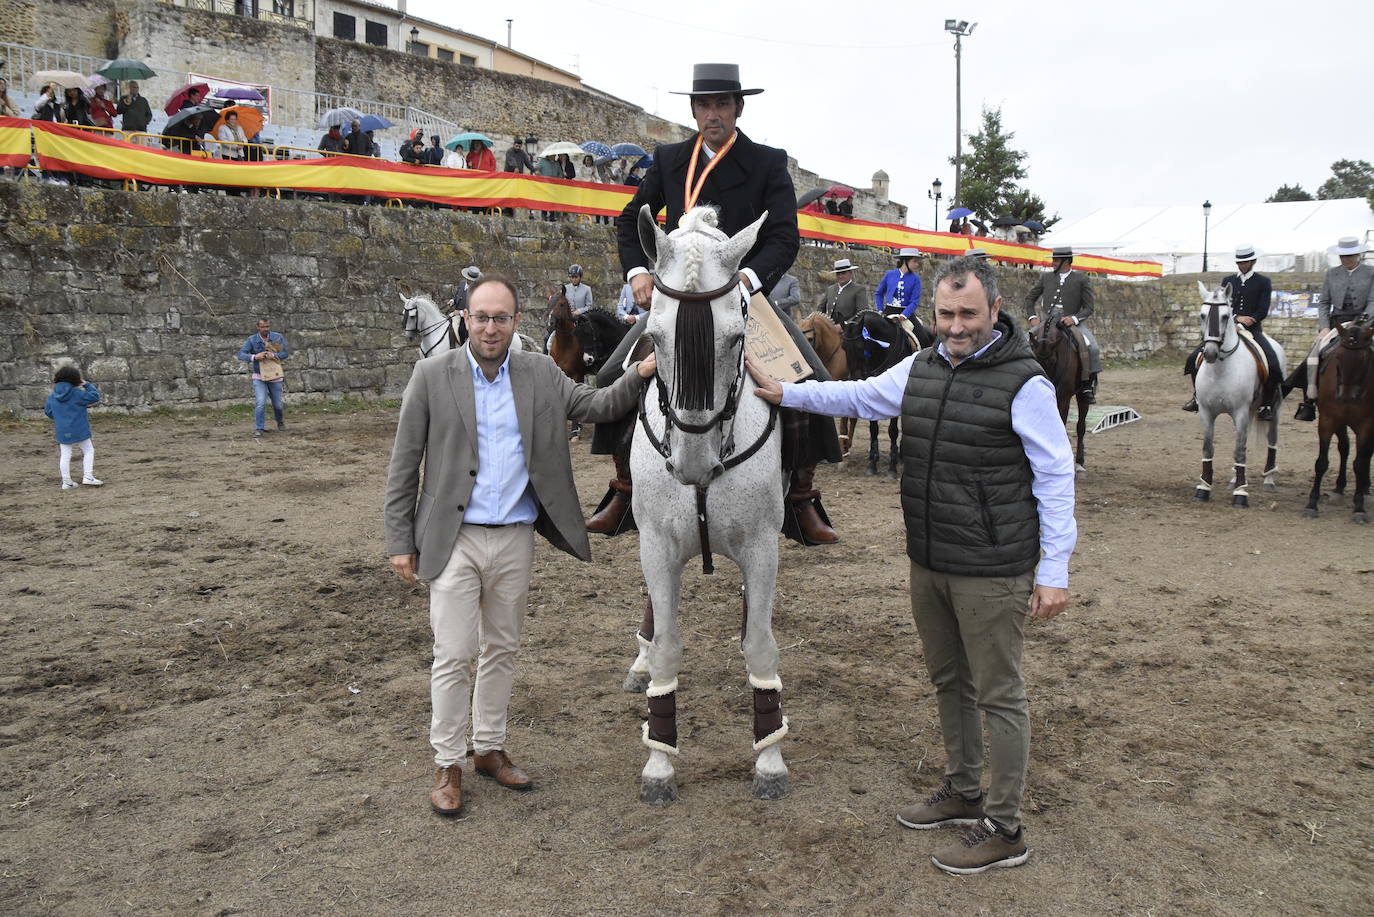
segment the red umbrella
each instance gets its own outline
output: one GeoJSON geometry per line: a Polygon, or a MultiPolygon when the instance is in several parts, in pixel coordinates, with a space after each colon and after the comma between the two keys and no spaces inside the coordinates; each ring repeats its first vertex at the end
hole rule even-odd
{"type": "Polygon", "coordinates": [[[209,91],[209,86],[205,83],[193,83],[182,87],[173,94],[163,109],[169,116],[180,110],[189,93],[194,90],[199,92],[200,100],[204,100],[209,91]]]}
{"type": "Polygon", "coordinates": [[[843,199],[852,197],[855,194],[853,189],[840,184],[834,184],[826,190],[825,195],[843,199]]]}

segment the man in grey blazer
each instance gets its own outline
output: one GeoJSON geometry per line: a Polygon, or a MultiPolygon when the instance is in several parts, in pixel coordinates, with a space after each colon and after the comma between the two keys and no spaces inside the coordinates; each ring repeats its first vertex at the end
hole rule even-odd
{"type": "Polygon", "coordinates": [[[1318,305],[1318,336],[1305,362],[1300,365],[1285,383],[1288,388],[1303,388],[1303,400],[1297,409],[1296,420],[1311,421],[1316,418],[1317,373],[1320,356],[1335,339],[1339,325],[1362,318],[1367,321],[1374,317],[1374,266],[1361,263],[1362,257],[1371,248],[1353,235],[1341,239],[1327,251],[1340,257],[1340,264],[1326,273],[1318,305]]]}
{"type": "Polygon", "coordinates": [[[599,390],[571,382],[546,355],[509,349],[521,319],[516,291],[507,278],[488,273],[469,288],[467,318],[470,335],[467,346],[417,363],[403,399],[388,477],[384,513],[386,548],[392,567],[405,581],[429,580],[434,653],[431,681],[431,737],[437,769],[429,800],[436,813],[456,815],[462,805],[461,776],[470,719],[476,771],[511,789],[529,789],[533,782],[505,753],[507,715],[533,557],[535,531],[580,560],[590,560],[590,549],[573,477],[563,420],[606,422],[630,413],[656,363],[651,355],[610,386],[599,390]],[[478,656],[474,681],[472,659],[478,656]]]}
{"type": "Polygon", "coordinates": [[[796,307],[800,305],[801,297],[799,282],[793,274],[789,272],[783,275],[767,297],[775,307],[795,320],[800,317],[796,315],[796,307]]]}
{"type": "Polygon", "coordinates": [[[835,260],[833,272],[837,282],[827,287],[818,309],[837,324],[842,324],[855,316],[866,305],[867,296],[861,287],[854,281],[856,268],[848,258],[835,260]]]}
{"type": "Polygon", "coordinates": [[[1055,308],[1061,309],[1060,324],[1069,330],[1082,358],[1082,373],[1079,383],[1079,391],[1084,394],[1088,403],[1095,402],[1097,376],[1102,370],[1100,350],[1095,339],[1082,324],[1083,320],[1093,314],[1095,299],[1093,288],[1087,274],[1072,269],[1074,253],[1071,247],[1063,246],[1052,249],[1052,271],[1040,273],[1025,299],[1029,327],[1033,330],[1041,320],[1036,311],[1037,303],[1043,301],[1046,313],[1055,308]]]}

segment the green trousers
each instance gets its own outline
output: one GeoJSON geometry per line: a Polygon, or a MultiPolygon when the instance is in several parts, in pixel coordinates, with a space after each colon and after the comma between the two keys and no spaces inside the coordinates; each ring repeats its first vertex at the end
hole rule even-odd
{"type": "Polygon", "coordinates": [[[1013,577],[973,577],[934,572],[912,562],[910,576],[913,617],[921,638],[928,672],[934,685],[947,757],[946,774],[955,790],[971,799],[981,792],[984,742],[982,718],[987,720],[989,786],[984,811],[1009,831],[1018,829],[1029,752],[1030,726],[1022,669],[1023,634],[1035,572],[1013,577]]]}

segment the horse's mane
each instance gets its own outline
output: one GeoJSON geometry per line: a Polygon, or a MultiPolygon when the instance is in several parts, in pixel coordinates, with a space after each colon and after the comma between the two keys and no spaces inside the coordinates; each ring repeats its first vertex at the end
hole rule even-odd
{"type": "Polygon", "coordinates": [[[873,310],[864,309],[843,327],[843,344],[850,369],[850,378],[856,380],[863,379],[886,371],[911,354],[912,349],[905,332],[890,319],[873,310]],[[875,340],[888,345],[884,347],[875,344],[882,352],[880,357],[876,359],[870,356],[870,345],[875,340]]]}
{"type": "MultiPolygon", "coordinates": [[[[674,373],[673,386],[678,406],[685,410],[710,410],[714,405],[715,329],[711,303],[678,301],[674,334],[674,373]]],[[[671,235],[675,242],[680,242],[683,259],[683,276],[680,289],[695,290],[700,286],[700,278],[706,246],[702,236],[716,243],[729,239],[718,227],[719,215],[715,207],[698,206],[687,212],[671,235]]]]}

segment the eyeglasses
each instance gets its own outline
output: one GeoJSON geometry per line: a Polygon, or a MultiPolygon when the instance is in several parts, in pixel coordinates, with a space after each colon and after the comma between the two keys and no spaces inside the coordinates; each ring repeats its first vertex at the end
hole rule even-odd
{"type": "Polygon", "coordinates": [[[502,328],[509,326],[514,320],[515,315],[509,314],[490,315],[472,314],[468,314],[468,321],[475,326],[482,327],[489,323],[495,324],[497,327],[502,328]]]}

